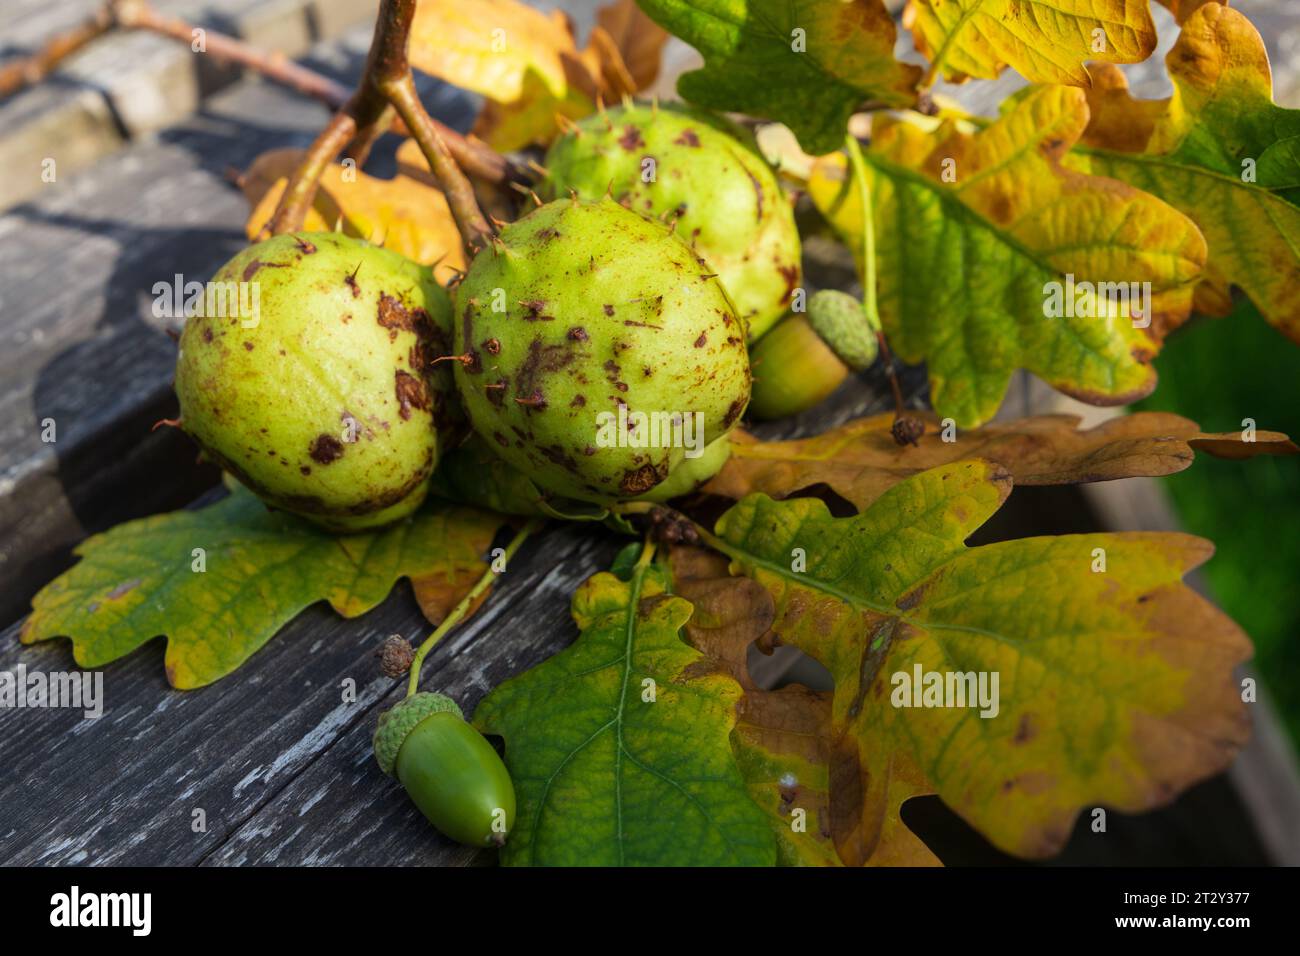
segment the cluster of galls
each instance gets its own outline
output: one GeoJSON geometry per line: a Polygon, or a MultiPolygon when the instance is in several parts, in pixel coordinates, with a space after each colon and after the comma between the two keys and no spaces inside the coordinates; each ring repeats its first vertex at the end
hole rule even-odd
{"type": "Polygon", "coordinates": [[[341,532],[370,529],[404,517],[421,503],[440,457],[473,432],[503,461],[526,474],[545,495],[598,503],[684,493],[714,474],[728,456],[727,435],[751,400],[748,344],[783,314],[799,281],[799,244],[789,204],[759,153],[714,119],[685,111],[629,106],[585,121],[554,144],[542,192],[559,197],[508,226],[473,261],[451,299],[429,270],[385,249],[339,234],[284,234],[248,248],[223,267],[212,283],[256,283],[256,315],[195,315],[182,335],[176,382],[184,427],[209,457],[269,503],[341,532]],[[639,421],[698,422],[698,430],[610,436],[608,420],[639,421]]]}
{"type": "MultiPolygon", "coordinates": [[[[808,318],[784,317],[800,282],[799,240],[790,206],[769,167],[739,131],[701,113],[630,106],[584,120],[552,146],[541,192],[554,198],[501,230],[448,295],[427,267],[340,233],[275,236],[236,255],[212,280],[225,303],[254,304],[252,311],[193,316],[183,332],[176,377],[183,426],[208,456],[269,504],[343,533],[372,529],[407,516],[421,504],[442,458],[439,487],[503,511],[557,513],[558,504],[604,507],[629,498],[660,502],[688,493],[717,473],[731,452],[727,436],[751,403],[750,349],[765,366],[754,402],[761,415],[789,414],[825,396],[827,375],[800,365],[802,355],[831,356],[832,380],[873,360],[875,341],[856,302],[823,294],[808,318]]],[[[502,761],[447,697],[421,692],[384,714],[373,742],[380,767],[400,780],[427,817],[446,834],[472,845],[500,845],[513,822],[516,798],[502,761]]],[[[696,527],[669,508],[649,511],[649,528],[662,541],[695,543],[696,527]]],[[[381,667],[392,678],[408,672],[416,652],[396,636],[380,650],[381,667]]]]}

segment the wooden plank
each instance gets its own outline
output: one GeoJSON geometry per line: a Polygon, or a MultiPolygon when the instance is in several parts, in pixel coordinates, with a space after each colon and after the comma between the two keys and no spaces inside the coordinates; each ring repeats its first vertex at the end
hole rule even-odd
{"type": "MultiPolygon", "coordinates": [[[[141,31],[114,30],[72,56],[41,84],[0,103],[0,165],[11,172],[0,180],[0,210],[41,193],[43,161],[54,158],[61,178],[87,168],[133,139],[176,123],[192,113],[204,99],[239,79],[240,73],[177,41],[141,31]]],[[[308,52],[315,40],[337,38],[360,25],[361,40],[367,41],[375,4],[365,0],[173,0],[153,0],[158,10],[244,38],[294,58],[308,52]]],[[[101,4],[82,0],[37,4],[26,1],[0,28],[0,62],[13,59],[81,21],[101,4]]]]}
{"type": "MultiPolygon", "coordinates": [[[[355,621],[342,621],[321,604],[308,610],[251,659],[235,677],[201,690],[181,693],[167,688],[163,674],[161,641],[104,670],[104,716],[84,721],[79,712],[49,709],[0,709],[0,808],[0,864],[192,864],[217,851],[235,831],[243,836],[227,853],[290,863],[294,854],[274,850],[286,837],[287,822],[247,824],[268,800],[295,800],[281,794],[307,767],[341,775],[345,783],[327,800],[315,791],[293,805],[292,814],[324,841],[332,831],[342,854],[344,832],[390,829],[388,817],[406,817],[399,788],[389,788],[359,752],[380,702],[399,693],[398,683],[379,674],[373,654],[388,633],[420,638],[429,630],[405,584],[382,607],[355,621]],[[206,833],[191,830],[195,810],[206,813],[206,833]],[[356,702],[342,700],[346,680],[356,681],[356,702]],[[334,749],[340,739],[351,741],[357,753],[334,749]],[[358,800],[357,782],[369,792],[358,800]]],[[[429,658],[427,686],[445,688],[469,704],[510,673],[545,656],[571,638],[566,596],[590,568],[606,564],[620,543],[612,536],[592,537],[580,528],[561,528],[547,535],[542,555],[530,544],[503,576],[488,607],[429,658]]],[[[13,627],[0,636],[0,668],[60,671],[74,668],[66,641],[20,648],[13,627]]],[[[424,840],[405,857],[430,862],[447,855],[451,847],[424,840]]],[[[383,855],[372,854],[357,862],[379,862],[383,855]]],[[[391,826],[394,840],[406,829],[391,826]]]]}

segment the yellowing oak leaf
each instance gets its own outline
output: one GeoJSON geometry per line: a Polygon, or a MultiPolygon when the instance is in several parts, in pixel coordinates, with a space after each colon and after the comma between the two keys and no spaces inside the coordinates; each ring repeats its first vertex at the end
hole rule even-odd
{"type": "MultiPolygon", "coordinates": [[[[741,699],[731,745],[754,802],[768,815],[777,838],[779,863],[792,866],[843,866],[832,836],[838,830],[858,825],[854,818],[837,827],[830,797],[830,773],[834,736],[831,718],[831,695],[792,685],[776,690],[751,690],[741,699]]],[[[901,820],[900,807],[906,800],[929,792],[919,775],[895,771],[878,806],[879,841],[865,866],[939,866],[939,860],[901,820]]]]}
{"type": "Polygon", "coordinates": [[[781,0],[640,0],[641,7],[657,22],[698,49],[705,59],[705,68],[682,75],[677,89],[686,100],[714,109],[745,112],[780,121],[793,129],[804,149],[814,153],[827,153],[841,144],[849,116],[865,102],[902,107],[915,102],[919,68],[894,60],[895,25],[881,0],[781,0]]]}
{"type": "Polygon", "coordinates": [[[593,112],[600,101],[613,102],[653,82],[667,34],[641,14],[630,0],[621,0],[598,11],[598,20],[584,49],[578,49],[569,17],[559,10],[543,13],[516,0],[424,0],[418,6],[412,29],[411,60],[416,68],[486,97],[473,133],[497,150],[506,151],[550,140],[558,129],[556,117],[578,119],[593,112]]]}
{"type": "Polygon", "coordinates": [[[522,98],[530,72],[552,94],[562,97],[568,85],[563,57],[574,52],[573,39],[562,16],[551,16],[515,0],[422,0],[417,4],[410,35],[410,59],[412,67],[499,102],[512,103],[522,98]]]}
{"type": "Polygon", "coordinates": [[[1164,199],[1197,222],[1210,247],[1204,280],[1196,291],[1195,307],[1208,314],[1227,315],[1231,310],[1231,287],[1238,287],[1248,295],[1265,319],[1294,341],[1300,342],[1300,112],[1275,105],[1267,53],[1260,35],[1242,14],[1214,2],[1196,8],[1166,60],[1175,91],[1170,100],[1146,101],[1132,99],[1122,74],[1113,68],[1098,72],[1098,83],[1089,97],[1093,117],[1080,146],[1066,161],[1074,167],[1120,179],[1164,199]]]}
{"type": "Polygon", "coordinates": [[[743,432],[733,434],[731,455],[719,473],[702,488],[706,493],[737,499],[757,491],[778,499],[814,485],[824,485],[862,510],[900,481],[934,466],[976,456],[999,464],[1021,485],[1075,484],[1139,476],[1171,475],[1190,466],[1196,449],[1221,458],[1241,459],[1261,455],[1296,455],[1298,447],[1280,432],[1256,432],[1250,442],[1239,432],[1207,435],[1192,421],[1169,413],[1143,412],[1117,417],[1090,429],[1080,430],[1076,415],[1048,415],[990,424],[972,430],[947,432],[936,415],[913,412],[927,427],[915,446],[899,447],[892,434],[893,413],[858,419],[820,435],[787,441],[762,442],[743,432]]]}
{"type": "MultiPolygon", "coordinates": [[[[1173,13],[1177,22],[1181,24],[1201,7],[1215,0],[1159,0],[1159,2],[1173,13]]],[[[1224,6],[1229,6],[1225,1],[1224,6]]]]}
{"type": "Polygon", "coordinates": [[[82,560],[38,593],[20,638],[26,643],[70,636],[78,665],[95,669],[124,656],[156,637],[167,636],[166,673],[173,687],[195,689],[231,673],[304,608],[323,599],[344,617],[355,617],[380,604],[401,576],[437,584],[441,594],[430,598],[430,608],[458,601],[487,568],[481,559],[502,519],[497,516],[465,507],[431,504],[392,528],[363,535],[335,536],[282,512],[273,512],[248,491],[238,488],[226,498],[201,510],[175,512],[129,522],[84,540],[75,550],[82,560]],[[196,568],[196,549],[201,549],[203,566],[196,568]]]}
{"type": "Polygon", "coordinates": [[[846,863],[864,863],[880,849],[897,793],[934,792],[997,846],[1022,857],[1042,857],[1060,850],[1080,809],[1103,804],[1131,813],[1163,804],[1192,783],[1224,768],[1247,736],[1248,720],[1231,670],[1249,654],[1249,641],[1231,621],[1180,581],[1213,551],[1208,542],[1182,534],[1130,533],[1031,538],[968,548],[963,541],[996,511],[1010,491],[1010,478],[996,464],[975,460],[938,466],[895,485],[861,515],[836,520],[818,499],[773,500],[754,494],[732,507],[718,522],[716,546],[774,596],[777,636],[820,661],[834,676],[829,763],[829,816],[836,853],[846,863]]]}
{"type": "MultiPolygon", "coordinates": [[[[325,169],[304,225],[306,231],[330,231],[337,228],[347,234],[378,244],[425,264],[435,264],[435,276],[444,283],[466,266],[462,241],[444,194],[427,182],[402,174],[390,180],[378,179],[360,171],[333,164],[325,169]]],[[[275,150],[258,157],[240,180],[252,208],[246,226],[248,239],[257,240],[271,218],[289,177],[302,155],[302,150],[275,150]]]]}
{"type": "MultiPolygon", "coordinates": [[[[1069,87],[1042,87],[1029,92],[988,128],[969,133],[960,121],[888,120],[876,123],[875,138],[864,159],[875,213],[877,287],[882,321],[895,352],[908,363],[927,363],[934,408],[963,427],[973,427],[994,417],[1015,369],[1026,368],[1060,390],[1093,404],[1124,404],[1150,393],[1157,377],[1150,364],[1167,330],[1185,321],[1206,254],[1204,240],[1191,220],[1157,198],[1119,182],[1065,168],[1059,161],[1088,124],[1085,92],[1069,87]]],[[[808,188],[815,202],[849,243],[861,248],[862,205],[841,153],[819,159],[808,188]]]]}
{"type": "MultiPolygon", "coordinates": [[[[649,18],[633,0],[617,0],[597,9],[597,27],[618,54],[617,60],[633,85],[632,90],[642,90],[652,85],[659,76],[663,48],[669,38],[669,34],[649,18]]],[[[593,45],[598,31],[593,29],[592,37],[593,45]]]]}
{"type": "Polygon", "coordinates": [[[909,0],[903,24],[911,29],[918,50],[931,61],[930,75],[958,82],[969,77],[993,79],[1008,65],[1032,82],[1052,83],[1088,87],[1089,75],[1082,63],[1089,60],[1129,63],[1144,61],[1155,49],[1157,39],[1147,0],[909,0]]]}
{"type": "MultiPolygon", "coordinates": [[[[755,580],[729,575],[727,558],[702,548],[674,547],[670,561],[674,591],[692,603],[693,612],[684,632],[691,645],[729,671],[744,689],[731,738],[733,752],[751,798],[766,815],[776,838],[779,863],[786,865],[843,866],[830,835],[837,829],[830,816],[830,759],[835,747],[831,724],[831,695],[791,684],[778,690],[759,689],[750,676],[747,660],[750,646],[769,649],[765,640],[776,613],[771,595],[755,580]]],[[[933,865],[939,863],[929,849],[903,824],[899,811],[903,801],[924,791],[914,773],[909,780],[897,774],[882,809],[881,838],[869,865],[933,865]]]]}

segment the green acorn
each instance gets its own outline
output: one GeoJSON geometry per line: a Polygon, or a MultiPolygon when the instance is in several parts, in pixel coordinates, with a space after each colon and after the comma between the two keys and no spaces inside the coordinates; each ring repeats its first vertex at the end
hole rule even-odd
{"type": "Polygon", "coordinates": [[[835,391],[851,371],[863,371],[874,363],[878,350],[878,325],[872,322],[860,302],[852,296],[836,290],[820,290],[809,299],[807,315],[791,314],[751,347],[751,362],[755,376],[750,411],[758,419],[773,419],[795,414],[819,404],[835,391]]]}
{"type": "Polygon", "coordinates": [[[423,692],[410,696],[381,715],[373,740],[374,755],[384,773],[396,777],[425,817],[443,834],[468,846],[502,846],[513,824],[516,810],[516,798],[510,777],[498,754],[485,738],[465,721],[459,705],[442,694],[423,692]]]}

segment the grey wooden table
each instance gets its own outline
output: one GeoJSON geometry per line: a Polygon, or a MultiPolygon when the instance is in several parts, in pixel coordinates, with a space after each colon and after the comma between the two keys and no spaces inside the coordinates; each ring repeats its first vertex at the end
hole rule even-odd
{"type": "MultiPolygon", "coordinates": [[[[305,145],[325,119],[324,109],[255,79],[230,76],[215,85],[195,81],[195,101],[141,119],[126,106],[132,85],[69,86],[83,111],[136,116],[134,125],[114,119],[115,136],[91,124],[67,139],[70,161],[55,183],[20,184],[21,200],[0,216],[0,643],[0,669],[63,671],[74,667],[66,641],[21,647],[16,635],[33,591],[71,563],[70,549],[80,538],[129,518],[187,505],[213,490],[217,475],[195,464],[194,448],[173,431],[149,432],[151,423],[176,411],[170,385],[175,345],[148,307],[152,283],[173,275],[208,276],[242,244],[246,203],[227,175],[274,145],[305,145]],[[57,426],[55,443],[40,440],[47,419],[57,426]]],[[[396,683],[379,675],[372,652],[392,632],[414,639],[428,630],[404,582],[379,609],[343,622],[321,605],[308,609],[234,675],[205,689],[182,693],[166,686],[161,639],[104,669],[105,714],[95,721],[69,710],[0,709],[0,864],[467,864],[491,858],[440,839],[373,763],[369,742],[377,712],[401,695],[396,683]],[[342,691],[349,680],[358,690],[353,702],[342,691]]],[[[567,610],[574,586],[607,564],[622,542],[609,532],[558,526],[526,545],[483,611],[444,642],[425,666],[425,683],[457,698],[469,710],[496,683],[548,657],[577,636],[567,610]]],[[[1060,862],[1253,863],[1269,859],[1232,784],[1222,776],[1195,788],[1166,811],[1114,821],[1105,842],[1079,829],[1060,862]]],[[[229,7],[249,17],[288,11],[286,23],[310,22],[299,48],[317,68],[345,79],[356,76],[369,29],[345,30],[349,0],[318,6],[286,0],[229,7]]],[[[1074,489],[1021,489],[983,534],[988,538],[1094,529],[1099,522],[1074,489]]],[[[932,798],[910,803],[904,815],[947,862],[1009,862],[932,798]]],[[[879,373],[854,380],[824,407],[766,433],[808,433],[890,404],[879,373]]],[[[423,89],[430,110],[456,127],[469,125],[476,103],[456,91],[430,84],[423,89]]],[[[70,107],[44,87],[0,105],[0,130],[13,118],[70,107]]],[[[18,29],[0,33],[0,58],[40,38],[36,3],[22,0],[18,29]]],[[[809,265],[815,285],[851,282],[843,262],[817,256],[809,265]]],[[[30,161],[57,144],[7,154],[0,136],[0,167],[36,176],[30,161]]],[[[903,379],[909,400],[924,400],[924,376],[914,371],[903,379]]],[[[199,67],[158,52],[173,78],[199,67]]],[[[55,6],[65,20],[85,11],[81,0],[55,6]]]]}

